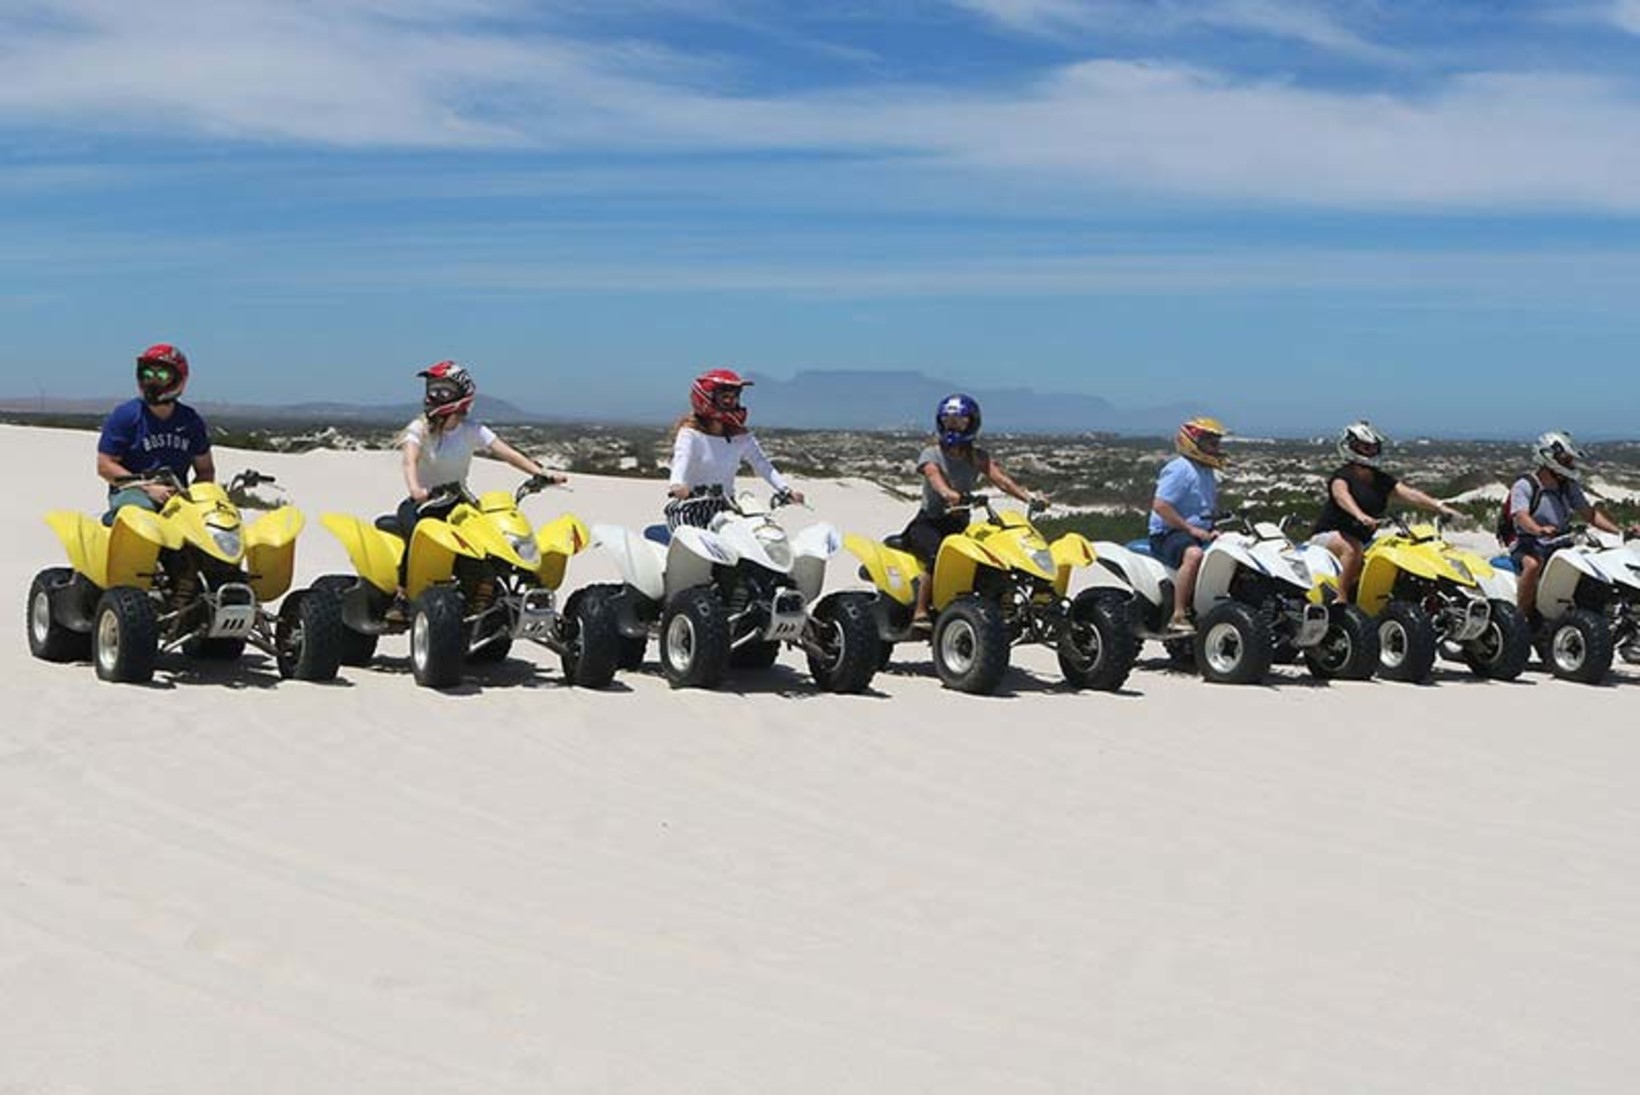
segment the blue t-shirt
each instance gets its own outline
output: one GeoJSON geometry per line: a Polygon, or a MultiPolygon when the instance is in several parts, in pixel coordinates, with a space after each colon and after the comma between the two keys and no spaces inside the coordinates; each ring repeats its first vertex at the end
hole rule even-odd
{"type": "Polygon", "coordinates": [[[201,417],[190,407],[177,402],[170,417],[163,420],[154,415],[141,398],[135,398],[116,407],[105,420],[98,444],[98,451],[113,457],[132,473],[138,475],[169,467],[184,484],[189,481],[194,459],[211,451],[208,433],[201,417]]]}
{"type": "MultiPolygon", "coordinates": [[[[1211,529],[1212,516],[1216,511],[1216,479],[1213,469],[1196,463],[1181,455],[1168,462],[1161,471],[1155,492],[1155,497],[1170,504],[1190,524],[1205,529],[1211,529]]],[[[1152,535],[1164,533],[1171,528],[1152,510],[1147,527],[1152,535]]]]}

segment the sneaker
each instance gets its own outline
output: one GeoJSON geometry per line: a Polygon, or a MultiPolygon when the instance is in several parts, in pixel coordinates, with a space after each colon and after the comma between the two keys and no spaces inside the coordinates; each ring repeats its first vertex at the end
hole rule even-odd
{"type": "Polygon", "coordinates": [[[916,634],[931,634],[933,627],[933,623],[931,618],[927,616],[919,616],[912,619],[910,627],[911,631],[916,634]]]}
{"type": "Polygon", "coordinates": [[[1190,618],[1186,616],[1175,616],[1170,621],[1165,629],[1167,634],[1177,636],[1186,636],[1193,635],[1196,629],[1190,618]]]}

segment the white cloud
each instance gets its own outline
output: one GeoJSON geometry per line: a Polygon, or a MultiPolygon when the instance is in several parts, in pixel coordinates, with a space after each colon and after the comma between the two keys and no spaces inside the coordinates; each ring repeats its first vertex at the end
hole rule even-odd
{"type": "Polygon", "coordinates": [[[1608,12],[1610,21],[1622,29],[1634,34],[1640,34],[1640,0],[1612,0],[1608,12]]]}
{"type": "Polygon", "coordinates": [[[1396,55],[1361,37],[1337,16],[1340,8],[1360,8],[1361,4],[1318,3],[1311,0],[1043,0],[950,0],[956,7],[974,13],[1013,31],[1054,36],[1089,37],[1105,32],[1161,37],[1193,26],[1254,33],[1304,43],[1317,48],[1367,60],[1392,61],[1396,55]]]}
{"type": "MultiPolygon", "coordinates": [[[[505,20],[519,11],[502,0],[348,0],[334,4],[93,0],[57,0],[50,24],[0,16],[1,116],[19,124],[357,147],[466,148],[719,156],[725,188],[737,187],[734,156],[750,150],[824,154],[811,170],[846,183],[852,172],[890,163],[903,179],[1010,178],[1094,208],[1115,192],[1233,204],[1451,208],[1640,209],[1640,119],[1633,86],[1610,79],[1546,73],[1475,73],[1415,94],[1317,90],[1279,81],[1241,79],[1177,64],[1097,60],[1061,67],[1010,89],[874,86],[786,95],[729,94],[719,65],[642,42],[595,43],[519,29],[505,20]]],[[[1021,19],[1069,0],[1014,0],[1021,19]]]]}

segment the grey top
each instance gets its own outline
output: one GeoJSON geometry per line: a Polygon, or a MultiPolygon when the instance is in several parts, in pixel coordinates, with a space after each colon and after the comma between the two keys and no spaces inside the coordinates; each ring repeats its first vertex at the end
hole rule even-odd
{"type": "MultiPolygon", "coordinates": [[[[990,459],[987,451],[976,446],[968,450],[966,456],[959,450],[948,450],[936,445],[923,449],[917,460],[917,469],[920,474],[929,463],[939,468],[946,482],[953,490],[965,494],[973,490],[990,459]]],[[[950,509],[945,501],[936,491],[931,481],[924,477],[922,488],[921,514],[931,517],[943,516],[950,509]]]]}
{"type": "MultiPolygon", "coordinates": [[[[1567,480],[1559,489],[1539,486],[1539,496],[1536,507],[1531,510],[1530,517],[1541,525],[1552,525],[1564,533],[1574,516],[1590,506],[1582,489],[1575,481],[1567,480]]],[[[1526,513],[1530,506],[1534,476],[1526,476],[1516,481],[1511,491],[1510,512],[1517,515],[1526,513]]]]}

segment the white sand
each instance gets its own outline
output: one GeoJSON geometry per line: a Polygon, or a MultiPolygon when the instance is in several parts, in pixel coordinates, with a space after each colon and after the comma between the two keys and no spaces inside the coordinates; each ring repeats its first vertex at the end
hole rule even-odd
{"type": "MultiPolygon", "coordinates": [[[[29,1093],[984,1092],[1630,1092],[1640,1071],[1640,678],[1626,666],[1610,688],[1560,684],[1534,669],[1516,685],[1485,684],[1443,667],[1434,686],[1315,685],[1289,674],[1269,688],[1217,689],[1149,663],[1119,696],[1063,692],[1051,654],[1025,651],[1003,697],[977,698],[942,691],[917,653],[863,697],[816,696],[794,655],[715,694],[671,692],[651,665],[605,694],[563,688],[555,656],[531,647],[455,695],[416,689],[396,638],[375,666],[327,686],[280,681],[267,659],[201,669],[167,657],[152,689],[98,684],[89,666],[35,663],[24,645],[22,600],[32,572],[61,558],[43,511],[100,505],[91,434],[0,427],[0,455],[14,475],[0,577],[14,593],[14,633],[0,651],[8,717],[0,730],[0,1093],[29,1093]]],[[[219,454],[224,477],[247,461],[280,477],[307,510],[386,511],[399,494],[393,454],[219,454]]],[[[658,510],[656,484],[584,479],[526,504],[538,519],[571,507],[589,521],[642,522],[658,510]]],[[[863,485],[814,484],[816,515],[867,533],[896,528],[906,508],[863,485]]],[[[342,564],[341,550],[314,521],[298,553],[302,582],[342,564]]],[[[609,576],[606,566],[578,559],[568,585],[609,576]]],[[[511,473],[486,463],[477,484],[507,486],[511,473]]]]}

